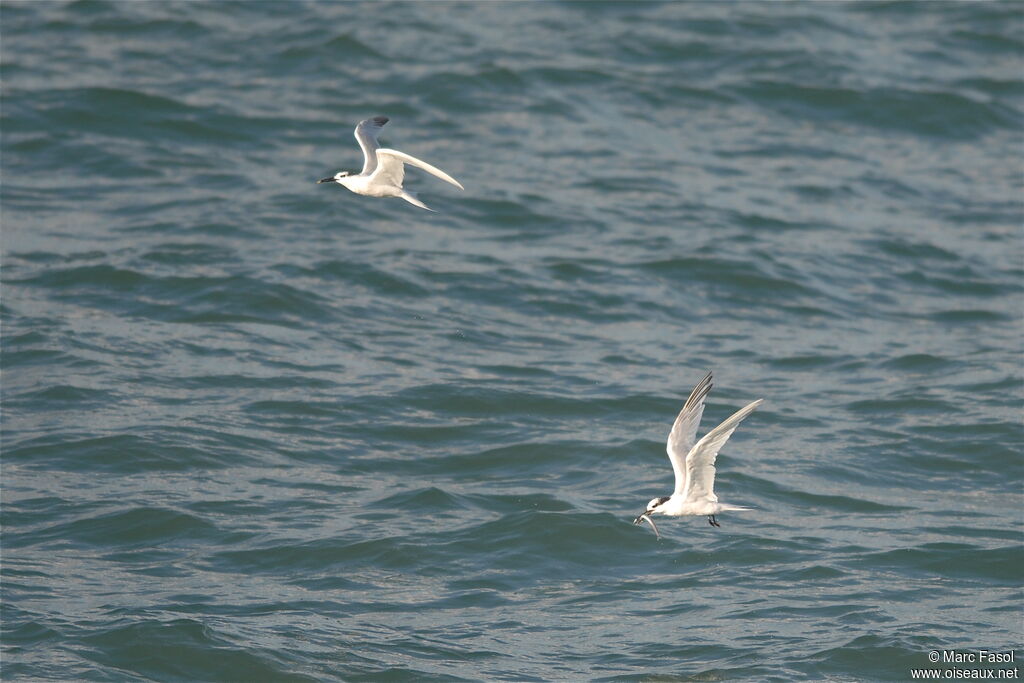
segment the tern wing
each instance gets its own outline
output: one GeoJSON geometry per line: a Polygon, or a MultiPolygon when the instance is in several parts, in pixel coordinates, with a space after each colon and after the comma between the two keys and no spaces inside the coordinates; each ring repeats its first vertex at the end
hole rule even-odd
{"type": "Polygon", "coordinates": [[[464,187],[457,181],[450,176],[439,169],[427,163],[412,156],[396,150],[387,148],[379,148],[376,153],[380,163],[384,163],[383,158],[386,157],[394,159],[419,168],[459,188],[464,190],[464,187]]]}
{"type": "Polygon", "coordinates": [[[713,491],[715,471],[714,463],[719,452],[743,419],[762,403],[764,399],[758,399],[739,410],[705,435],[690,451],[686,458],[687,481],[684,492],[684,502],[692,502],[704,500],[717,503],[717,497],[713,491]]]}
{"type": "Polygon", "coordinates": [[[378,137],[383,127],[390,119],[385,116],[378,116],[373,118],[360,121],[355,128],[354,135],[364,154],[364,164],[361,174],[366,175],[372,173],[377,165],[377,159],[376,152],[379,148],[378,137]]]}
{"type": "Polygon", "coordinates": [[[380,184],[386,186],[391,186],[400,189],[401,191],[404,179],[404,161],[390,152],[394,151],[382,148],[377,150],[376,155],[376,167],[370,178],[370,184],[380,184]]]}
{"type": "Polygon", "coordinates": [[[702,380],[695,386],[676,419],[670,432],[667,443],[667,451],[675,476],[675,487],[674,496],[682,493],[686,486],[687,475],[685,462],[688,454],[696,441],[696,434],[704,409],[705,399],[712,387],[712,373],[708,372],[702,380]]]}

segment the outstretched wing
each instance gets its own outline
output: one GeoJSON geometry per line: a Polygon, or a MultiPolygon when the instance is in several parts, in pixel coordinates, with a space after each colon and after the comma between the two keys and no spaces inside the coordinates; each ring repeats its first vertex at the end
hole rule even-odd
{"type": "Polygon", "coordinates": [[[376,168],[370,178],[370,183],[396,187],[401,189],[404,179],[404,161],[395,155],[390,153],[392,150],[382,148],[377,150],[376,154],[377,162],[376,168]]]}
{"type": "Polygon", "coordinates": [[[719,452],[743,419],[762,403],[764,399],[758,399],[739,410],[705,435],[690,451],[686,458],[687,481],[684,491],[684,501],[691,502],[704,500],[717,503],[717,497],[713,491],[715,471],[714,463],[719,452]]]}
{"type": "Polygon", "coordinates": [[[686,457],[696,441],[696,433],[703,413],[705,399],[712,387],[712,374],[710,370],[694,388],[676,419],[668,437],[667,446],[667,451],[675,476],[675,495],[681,494],[686,485],[686,457]]]}
{"type": "MultiPolygon", "coordinates": [[[[457,181],[450,176],[439,169],[423,161],[402,152],[393,149],[385,148],[381,148],[376,151],[377,158],[382,165],[386,163],[385,158],[392,159],[417,167],[459,188],[464,190],[464,187],[457,181]]],[[[401,185],[401,178],[397,184],[401,185]]]]}
{"type": "Polygon", "coordinates": [[[361,174],[365,175],[373,172],[377,165],[377,159],[376,152],[379,148],[378,137],[383,127],[390,119],[385,116],[378,116],[373,118],[360,121],[355,128],[354,135],[364,154],[364,164],[361,174]]]}

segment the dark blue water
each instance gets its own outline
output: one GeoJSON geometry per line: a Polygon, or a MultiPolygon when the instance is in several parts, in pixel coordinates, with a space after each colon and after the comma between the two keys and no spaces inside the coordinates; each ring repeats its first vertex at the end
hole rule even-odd
{"type": "Polygon", "coordinates": [[[406,680],[908,680],[933,651],[1023,651],[1024,505],[1022,474],[1024,11],[1019,3],[383,3],[5,2],[0,6],[2,277],[2,671],[3,680],[313,681],[406,680]],[[716,372],[704,429],[756,398],[767,400],[737,431],[718,459],[718,495],[753,512],[660,522],[663,539],[630,523],[650,498],[672,491],[664,438],[690,389],[709,368],[716,372]],[[391,116],[382,142],[433,163],[464,183],[465,193],[413,169],[405,184],[439,213],[314,182],[361,161],[351,129],[371,115],[391,116]]]}

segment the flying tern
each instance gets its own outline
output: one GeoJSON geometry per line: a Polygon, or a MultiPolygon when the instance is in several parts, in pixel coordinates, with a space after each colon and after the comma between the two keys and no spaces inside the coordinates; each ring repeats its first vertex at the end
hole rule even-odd
{"type": "Polygon", "coordinates": [[[339,171],[333,176],[319,180],[317,184],[335,182],[358,194],[377,197],[399,197],[416,206],[433,211],[418,199],[416,195],[402,188],[406,163],[417,167],[459,188],[464,189],[460,183],[439,169],[423,161],[397,150],[380,147],[377,139],[383,127],[390,120],[386,115],[360,121],[355,129],[354,134],[364,154],[364,164],[361,172],[339,171]]]}
{"type": "Polygon", "coordinates": [[[712,373],[708,372],[693,390],[675,421],[667,441],[667,451],[675,476],[675,489],[671,496],[654,498],[648,503],[645,511],[634,519],[634,524],[650,523],[656,535],[660,537],[652,515],[681,516],[707,516],[709,524],[716,527],[720,526],[715,517],[718,512],[745,510],[750,508],[720,503],[714,491],[715,461],[719,452],[741,421],[762,403],[763,399],[756,400],[742,408],[696,442],[696,433],[705,407],[705,399],[712,387],[712,373]]]}

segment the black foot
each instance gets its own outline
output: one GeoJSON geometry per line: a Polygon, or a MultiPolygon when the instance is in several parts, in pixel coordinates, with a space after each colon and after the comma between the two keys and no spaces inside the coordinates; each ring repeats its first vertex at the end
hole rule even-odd
{"type": "Polygon", "coordinates": [[[721,526],[716,520],[714,515],[709,515],[708,520],[710,525],[715,527],[719,527],[721,526]]]}

